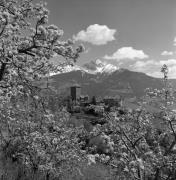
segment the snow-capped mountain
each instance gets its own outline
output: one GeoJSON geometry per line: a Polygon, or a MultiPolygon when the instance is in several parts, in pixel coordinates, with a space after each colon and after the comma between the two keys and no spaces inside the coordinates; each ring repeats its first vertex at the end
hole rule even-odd
{"type": "Polygon", "coordinates": [[[112,73],[106,73],[102,75],[98,73],[94,74],[88,73],[84,71],[76,70],[71,71],[66,73],[62,73],[52,76],[51,77],[51,86],[58,90],[62,88],[64,89],[64,92],[70,92],[69,90],[70,86],[75,85],[73,84],[78,84],[81,86],[81,90],[82,94],[87,95],[90,97],[94,96],[98,97],[113,96],[119,95],[123,97],[135,97],[139,98],[145,95],[145,89],[148,88],[155,88],[160,89],[163,87],[163,83],[160,79],[148,76],[146,74],[138,72],[130,71],[126,69],[122,69],[115,71],[112,73]]]}
{"type": "Polygon", "coordinates": [[[81,85],[81,91],[83,95],[89,95],[89,97],[95,96],[97,97],[114,96],[119,95],[126,98],[136,97],[139,98],[145,95],[145,88],[162,89],[163,87],[163,82],[158,78],[151,77],[141,72],[136,72],[125,69],[120,69],[117,67],[99,60],[95,60],[97,61],[92,61],[81,66],[76,65],[74,66],[68,66],[63,69],[62,73],[53,74],[51,77],[51,86],[59,92],[63,90],[68,96],[70,92],[70,86],[77,84],[81,85]]]}
{"type": "Polygon", "coordinates": [[[106,73],[110,74],[115,71],[119,69],[117,66],[110,64],[109,64],[98,59],[94,61],[91,61],[83,65],[84,70],[89,73],[93,74],[100,73],[106,73]]]}

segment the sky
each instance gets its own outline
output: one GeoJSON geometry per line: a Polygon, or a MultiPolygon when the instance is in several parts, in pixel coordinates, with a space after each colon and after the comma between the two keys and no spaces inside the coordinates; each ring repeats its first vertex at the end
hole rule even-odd
{"type": "MultiPolygon", "coordinates": [[[[64,31],[64,39],[73,38],[77,44],[83,44],[86,50],[81,55],[77,63],[78,65],[82,65],[90,61],[98,60],[115,65],[120,68],[126,68],[135,71],[143,72],[149,75],[157,77],[161,76],[160,70],[162,65],[165,64],[169,66],[169,78],[176,78],[176,0],[46,0],[48,9],[50,10],[49,23],[56,25],[64,31]]],[[[36,3],[38,0],[34,0],[36,3]]]]}

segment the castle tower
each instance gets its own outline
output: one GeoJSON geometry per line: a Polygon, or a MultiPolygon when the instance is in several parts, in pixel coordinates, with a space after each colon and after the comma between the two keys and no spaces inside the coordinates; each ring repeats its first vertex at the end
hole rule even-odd
{"type": "Polygon", "coordinates": [[[72,87],[71,85],[70,91],[72,100],[75,101],[80,99],[81,91],[81,87],[78,85],[73,85],[72,87]]]}

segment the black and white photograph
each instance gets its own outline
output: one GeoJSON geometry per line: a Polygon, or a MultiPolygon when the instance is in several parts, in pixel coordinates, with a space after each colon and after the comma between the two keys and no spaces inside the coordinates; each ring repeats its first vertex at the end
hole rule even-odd
{"type": "Polygon", "coordinates": [[[0,0],[0,180],[176,180],[176,0],[0,0]]]}

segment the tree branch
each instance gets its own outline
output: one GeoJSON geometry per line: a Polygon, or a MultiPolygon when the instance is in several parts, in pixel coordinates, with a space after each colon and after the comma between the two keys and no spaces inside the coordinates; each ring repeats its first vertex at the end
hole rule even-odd
{"type": "Polygon", "coordinates": [[[173,133],[174,137],[174,139],[170,146],[166,151],[164,154],[164,156],[168,155],[172,150],[173,148],[176,144],[176,135],[175,131],[173,127],[173,125],[171,121],[169,121],[169,125],[173,133]]]}

